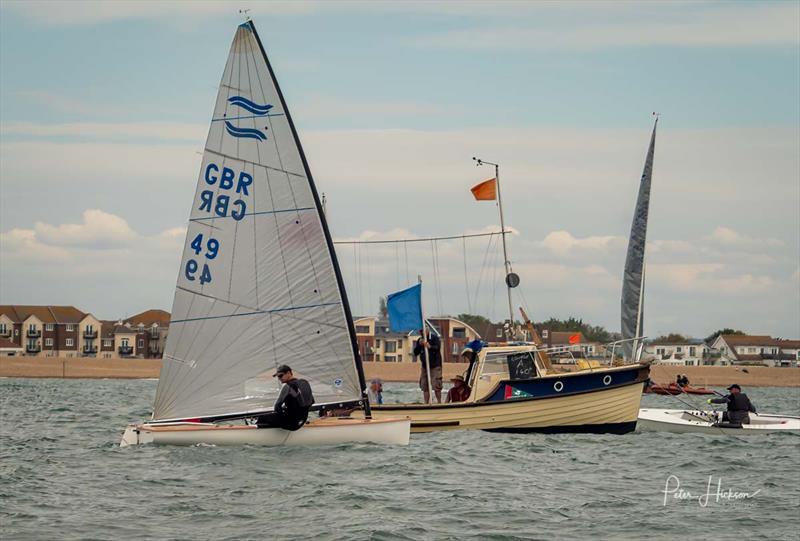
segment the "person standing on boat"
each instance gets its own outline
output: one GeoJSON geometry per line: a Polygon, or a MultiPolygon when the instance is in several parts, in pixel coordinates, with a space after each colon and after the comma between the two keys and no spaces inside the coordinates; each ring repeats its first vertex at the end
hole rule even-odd
{"type": "Polygon", "coordinates": [[[370,403],[379,405],[383,404],[382,391],[382,382],[380,378],[375,378],[371,380],[370,385],[367,392],[369,401],[370,403]]]}
{"type": "Polygon", "coordinates": [[[426,359],[430,367],[431,387],[436,397],[437,402],[441,404],[441,394],[443,386],[442,381],[442,368],[441,345],[440,339],[436,334],[421,330],[420,335],[414,346],[413,355],[420,358],[421,373],[419,383],[420,387],[423,392],[425,403],[431,403],[428,381],[428,373],[426,359]]]}
{"type": "Polygon", "coordinates": [[[315,401],[310,384],[305,379],[295,378],[291,369],[288,365],[280,365],[273,376],[279,379],[283,386],[275,403],[273,412],[258,417],[257,426],[261,428],[281,428],[292,431],[300,429],[307,422],[309,410],[315,401]]]}
{"type": "Polygon", "coordinates": [[[727,411],[723,413],[723,422],[728,422],[734,424],[750,424],[749,412],[758,413],[746,394],[741,392],[741,387],[737,384],[733,384],[726,389],[730,391],[729,395],[713,399],[708,399],[708,404],[727,404],[727,411]]]}

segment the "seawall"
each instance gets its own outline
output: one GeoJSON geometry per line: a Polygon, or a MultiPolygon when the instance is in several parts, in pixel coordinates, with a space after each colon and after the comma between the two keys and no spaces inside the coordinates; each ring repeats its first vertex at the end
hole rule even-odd
{"type": "MultiPolygon", "coordinates": [[[[161,364],[159,359],[118,359],[11,357],[0,357],[0,377],[55,378],[106,378],[127,379],[158,378],[161,364]]],[[[651,379],[658,383],[667,383],[675,380],[676,374],[686,374],[693,385],[726,386],[732,383],[738,383],[743,386],[800,387],[800,368],[738,367],[690,367],[654,365],[651,372],[651,379]]],[[[419,379],[419,363],[378,363],[366,362],[364,367],[367,380],[378,377],[388,382],[413,382],[419,379]]],[[[444,379],[464,372],[467,365],[459,363],[444,363],[444,379]]]]}

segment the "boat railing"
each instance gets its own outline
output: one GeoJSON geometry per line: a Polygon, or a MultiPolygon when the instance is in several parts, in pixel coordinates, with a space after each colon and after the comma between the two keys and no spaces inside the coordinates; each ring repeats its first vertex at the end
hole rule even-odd
{"type": "MultiPolygon", "coordinates": [[[[616,350],[618,345],[622,345],[623,343],[640,341],[642,345],[640,346],[643,353],[644,347],[644,341],[648,336],[640,336],[631,338],[616,340],[617,341],[610,342],[604,345],[606,353],[607,353],[610,345],[611,351],[610,361],[612,365],[616,356],[616,350]]],[[[637,352],[634,352],[634,355],[637,355],[637,352]]]]}

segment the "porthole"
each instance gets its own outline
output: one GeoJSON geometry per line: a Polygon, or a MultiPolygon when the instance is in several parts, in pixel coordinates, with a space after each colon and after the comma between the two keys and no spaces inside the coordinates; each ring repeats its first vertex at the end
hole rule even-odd
{"type": "Polygon", "coordinates": [[[554,384],[554,389],[556,392],[560,392],[562,391],[564,386],[563,382],[559,381],[556,381],[554,384]]]}
{"type": "Polygon", "coordinates": [[[609,385],[612,381],[612,379],[610,375],[606,375],[605,377],[604,375],[603,382],[605,386],[609,385]]]}

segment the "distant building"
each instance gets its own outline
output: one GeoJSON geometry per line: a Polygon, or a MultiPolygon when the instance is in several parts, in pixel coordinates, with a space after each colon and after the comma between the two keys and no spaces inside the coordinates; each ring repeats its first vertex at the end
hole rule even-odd
{"type": "MultiPolygon", "coordinates": [[[[359,350],[362,360],[366,361],[387,362],[412,362],[416,361],[413,355],[413,346],[418,337],[418,331],[406,333],[395,333],[390,330],[389,322],[372,316],[355,318],[354,323],[359,350]]],[[[437,331],[441,338],[441,354],[444,362],[459,362],[461,352],[467,343],[480,337],[474,329],[462,321],[448,317],[433,317],[427,319],[437,331]]]]}
{"type": "Polygon", "coordinates": [[[4,337],[0,337],[0,356],[18,356],[23,354],[24,349],[19,345],[4,337]]]}
{"type": "Polygon", "coordinates": [[[659,340],[657,339],[647,343],[644,349],[645,358],[649,358],[653,359],[655,363],[676,366],[701,366],[707,358],[709,349],[702,339],[689,339],[681,341],[669,340],[659,340]]]}
{"type": "Polygon", "coordinates": [[[750,365],[796,367],[800,361],[800,340],[788,340],[776,339],[766,335],[719,335],[711,345],[710,360],[707,364],[731,365],[750,365]]]}
{"type": "Polygon", "coordinates": [[[106,358],[129,357],[160,357],[163,351],[170,314],[160,310],[151,310],[130,318],[128,323],[101,320],[72,306],[2,305],[0,309],[0,339],[10,342],[11,346],[0,347],[0,354],[48,357],[93,357],[106,358]]]}

